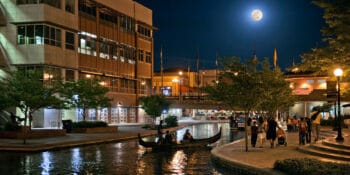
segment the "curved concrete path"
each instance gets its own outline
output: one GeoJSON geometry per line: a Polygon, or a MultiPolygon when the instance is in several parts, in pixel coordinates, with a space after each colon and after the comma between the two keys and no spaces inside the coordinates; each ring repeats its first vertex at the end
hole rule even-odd
{"type": "MultiPolygon", "coordinates": [[[[331,161],[341,163],[350,163],[350,162],[338,161],[331,160],[329,159],[325,159],[300,152],[296,149],[299,147],[298,132],[287,133],[287,146],[279,145],[274,148],[270,148],[270,144],[266,142],[263,148],[259,148],[259,143],[258,147],[254,148],[250,146],[250,137],[248,140],[248,150],[246,153],[245,139],[243,139],[224,145],[215,148],[211,151],[213,158],[215,164],[228,169],[234,173],[245,174],[255,174],[259,175],[264,174],[284,174],[280,172],[273,169],[274,163],[278,160],[282,160],[290,158],[314,158],[325,161],[331,161]]],[[[344,129],[345,144],[350,144],[350,138],[348,129],[344,129]]]]}

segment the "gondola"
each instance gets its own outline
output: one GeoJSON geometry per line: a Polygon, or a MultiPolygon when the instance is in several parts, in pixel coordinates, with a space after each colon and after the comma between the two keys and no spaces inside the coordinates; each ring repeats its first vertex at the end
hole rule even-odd
{"type": "Polygon", "coordinates": [[[140,134],[141,133],[138,133],[138,137],[139,145],[140,145],[146,148],[152,148],[152,150],[161,150],[176,149],[189,148],[200,147],[204,147],[217,141],[221,138],[221,126],[219,132],[215,135],[211,137],[202,139],[194,139],[194,140],[190,142],[172,143],[162,143],[162,144],[154,142],[145,142],[142,138],[140,134]]]}

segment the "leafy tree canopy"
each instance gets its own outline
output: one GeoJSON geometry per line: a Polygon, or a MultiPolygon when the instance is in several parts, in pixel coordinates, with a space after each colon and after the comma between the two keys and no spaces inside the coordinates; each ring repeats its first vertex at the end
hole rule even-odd
{"type": "MultiPolygon", "coordinates": [[[[23,113],[25,117],[24,122],[24,126],[27,126],[27,121],[29,118],[29,125],[31,124],[32,118],[32,114],[36,111],[42,108],[51,107],[55,107],[60,106],[63,102],[57,95],[59,87],[58,83],[53,83],[50,85],[45,85],[44,83],[42,70],[34,70],[32,71],[25,71],[27,72],[20,71],[12,72],[8,77],[1,80],[1,84],[0,89],[4,90],[2,96],[7,100],[6,105],[18,107],[23,113]]],[[[26,143],[26,138],[24,138],[22,143],[26,143]]]]}
{"type": "Polygon", "coordinates": [[[262,110],[271,113],[275,112],[277,110],[282,110],[294,104],[296,98],[292,95],[292,91],[289,87],[289,83],[284,78],[283,74],[279,68],[272,70],[267,58],[261,62],[254,58],[242,63],[237,57],[225,57],[223,61],[224,68],[219,75],[219,82],[213,86],[208,86],[204,88],[208,94],[209,98],[229,104],[234,109],[236,108],[247,111],[256,110],[262,110]]]}
{"type": "Polygon", "coordinates": [[[109,90],[108,88],[101,85],[100,86],[100,81],[97,79],[80,79],[76,82],[67,82],[63,84],[63,88],[61,90],[61,96],[66,99],[69,103],[70,106],[78,108],[83,110],[82,115],[84,120],[86,120],[86,110],[90,108],[107,107],[111,106],[111,99],[105,96],[106,94],[109,90]]]}
{"type": "Polygon", "coordinates": [[[170,102],[166,100],[166,98],[162,95],[155,95],[151,96],[141,97],[142,108],[145,112],[147,114],[151,116],[151,117],[155,119],[156,117],[161,116],[163,110],[167,110],[169,108],[170,104],[170,102]]]}
{"type": "Polygon", "coordinates": [[[313,71],[319,74],[333,75],[333,71],[336,67],[341,66],[345,70],[344,73],[348,73],[350,65],[350,21],[349,23],[350,15],[350,1],[346,0],[316,0],[312,2],[324,10],[323,20],[324,19],[326,26],[320,30],[322,31],[323,39],[326,45],[322,47],[314,48],[309,52],[301,55],[302,59],[302,63],[298,67],[303,71],[313,71]]]}

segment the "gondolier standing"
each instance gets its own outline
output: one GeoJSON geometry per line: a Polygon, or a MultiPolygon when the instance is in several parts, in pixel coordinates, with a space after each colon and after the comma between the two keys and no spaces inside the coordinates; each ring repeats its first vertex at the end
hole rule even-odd
{"type": "Polygon", "coordinates": [[[162,143],[163,142],[163,138],[162,127],[163,120],[160,120],[159,124],[157,128],[158,143],[162,143]]]}

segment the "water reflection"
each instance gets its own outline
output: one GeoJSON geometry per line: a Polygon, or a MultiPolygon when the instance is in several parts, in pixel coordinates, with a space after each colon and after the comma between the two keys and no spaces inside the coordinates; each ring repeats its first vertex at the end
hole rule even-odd
{"type": "Polygon", "coordinates": [[[79,168],[81,167],[82,163],[82,159],[80,155],[80,150],[79,148],[75,148],[72,150],[71,165],[73,172],[79,172],[79,168]]]}
{"type": "MultiPolygon", "coordinates": [[[[91,174],[116,174],[121,175],[136,174],[140,175],[153,174],[220,174],[210,162],[210,150],[205,148],[177,150],[164,152],[153,152],[138,145],[137,140],[124,141],[125,142],[96,145],[53,151],[48,151],[40,153],[23,153],[3,152],[0,158],[0,172],[7,175],[16,174],[91,174]]],[[[214,135],[219,131],[219,126],[223,127],[220,144],[226,143],[244,136],[244,132],[237,132],[231,133],[228,124],[220,123],[222,124],[202,124],[188,127],[195,138],[205,138],[214,135]]],[[[183,134],[187,128],[185,128],[176,132],[178,140],[181,140],[183,134]]],[[[155,138],[147,138],[151,140],[155,138]]]]}
{"type": "Polygon", "coordinates": [[[51,158],[51,154],[48,152],[43,152],[42,154],[42,158],[43,160],[41,166],[42,170],[41,174],[44,175],[49,174],[49,173],[51,169],[51,165],[52,163],[51,158]]]}

